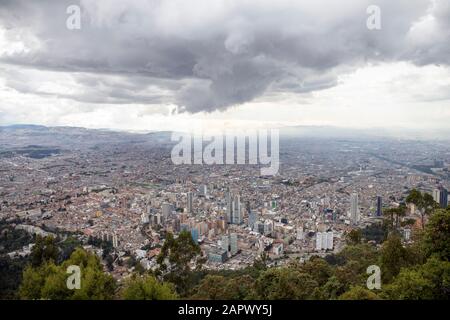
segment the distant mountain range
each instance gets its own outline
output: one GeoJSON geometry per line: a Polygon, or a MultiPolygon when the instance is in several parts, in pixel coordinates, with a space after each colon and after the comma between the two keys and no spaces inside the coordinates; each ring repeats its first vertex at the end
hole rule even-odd
{"type": "MultiPolygon", "coordinates": [[[[64,126],[48,127],[40,125],[24,124],[14,124],[16,125],[0,126],[0,145],[14,145],[19,142],[23,145],[24,140],[30,140],[30,144],[40,144],[49,145],[69,143],[78,143],[81,145],[97,143],[121,143],[133,141],[142,141],[165,142],[170,141],[171,131],[145,132],[138,133],[134,132],[117,131],[110,129],[89,129],[78,127],[68,127],[64,126]],[[152,139],[146,139],[146,137],[152,137],[152,139]]],[[[446,131],[440,130],[389,129],[379,128],[356,129],[327,126],[297,126],[293,127],[286,127],[280,128],[280,136],[283,138],[306,138],[329,139],[353,139],[358,140],[391,139],[389,138],[412,140],[450,140],[450,129],[446,131]]]]}

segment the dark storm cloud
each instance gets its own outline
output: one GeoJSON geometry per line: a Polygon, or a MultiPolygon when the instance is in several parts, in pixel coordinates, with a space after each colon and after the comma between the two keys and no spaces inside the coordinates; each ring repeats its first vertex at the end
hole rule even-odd
{"type": "MultiPolygon", "coordinates": [[[[266,1],[262,0],[234,1],[163,1],[159,0],[105,1],[41,1],[13,0],[0,2],[0,26],[6,29],[6,37],[11,41],[20,39],[28,50],[2,56],[1,62],[73,73],[73,79],[85,89],[75,95],[66,94],[65,98],[94,103],[176,103],[182,111],[195,112],[216,110],[243,103],[273,92],[306,93],[331,87],[337,84],[337,76],[344,70],[348,71],[372,61],[412,61],[417,64],[450,63],[449,47],[450,17],[449,0],[437,0],[434,6],[432,0],[379,0],[266,1]],[[66,9],[70,4],[79,4],[82,9],[82,30],[69,30],[65,27],[67,18],[66,9]],[[371,30],[366,29],[367,7],[374,4],[381,8],[382,30],[371,30]]],[[[19,91],[40,92],[34,87],[12,77],[7,83],[19,91]]]]}

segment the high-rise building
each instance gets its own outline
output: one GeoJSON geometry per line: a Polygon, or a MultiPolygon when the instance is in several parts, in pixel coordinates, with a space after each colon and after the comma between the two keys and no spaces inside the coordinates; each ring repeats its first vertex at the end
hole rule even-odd
{"type": "Polygon", "coordinates": [[[232,234],[223,235],[221,239],[221,249],[225,251],[231,255],[235,255],[238,251],[238,247],[237,234],[235,233],[230,233],[232,234]]]}
{"type": "Polygon", "coordinates": [[[172,205],[168,203],[163,203],[162,206],[162,214],[165,219],[167,219],[172,213],[172,212],[174,209],[173,205],[172,205]]]}
{"type": "Polygon", "coordinates": [[[448,204],[448,190],[442,187],[441,186],[440,191],[439,203],[441,207],[442,208],[447,208],[448,204]]]}
{"type": "Polygon", "coordinates": [[[217,249],[213,250],[210,250],[208,253],[208,259],[210,262],[217,263],[221,263],[225,262],[227,258],[228,252],[223,250],[217,249]]]}
{"type": "Polygon", "coordinates": [[[258,217],[256,213],[253,211],[249,211],[248,226],[252,229],[250,230],[254,230],[254,227],[258,217]]]}
{"type": "Polygon", "coordinates": [[[263,225],[263,234],[266,235],[270,235],[272,233],[273,229],[273,221],[269,220],[266,220],[263,225]]]}
{"type": "Polygon", "coordinates": [[[301,226],[297,228],[297,240],[303,240],[304,238],[304,231],[303,226],[301,226]]]}
{"type": "Polygon", "coordinates": [[[381,196],[377,196],[377,200],[376,215],[378,217],[382,216],[382,198],[381,196]]]}
{"type": "Polygon", "coordinates": [[[174,220],[173,221],[173,225],[174,229],[176,232],[180,232],[181,230],[181,224],[180,220],[178,216],[175,216],[174,220]]]}
{"type": "Polygon", "coordinates": [[[192,228],[191,230],[191,234],[193,241],[197,244],[198,244],[199,232],[197,228],[192,228]]]}
{"type": "Polygon", "coordinates": [[[334,245],[334,235],[332,231],[327,231],[329,232],[317,232],[316,235],[316,250],[320,251],[321,250],[332,250],[334,245]]]}
{"type": "Polygon", "coordinates": [[[187,212],[191,214],[193,213],[193,196],[192,192],[188,192],[187,195],[187,212]]]}
{"type": "Polygon", "coordinates": [[[230,251],[231,255],[235,255],[238,251],[238,247],[237,234],[235,233],[231,233],[230,236],[230,251]]]}
{"type": "Polygon", "coordinates": [[[326,233],[326,239],[327,249],[332,250],[334,246],[334,235],[332,231],[330,231],[326,233]]]}
{"type": "Polygon", "coordinates": [[[221,239],[221,248],[226,251],[229,252],[230,250],[230,243],[229,236],[227,235],[223,235],[221,239]]]}
{"type": "Polygon", "coordinates": [[[319,251],[323,249],[322,244],[322,232],[317,232],[316,235],[316,246],[315,246],[317,251],[319,251]]]}
{"type": "Polygon", "coordinates": [[[350,218],[352,223],[355,224],[359,222],[359,210],[358,195],[357,193],[353,193],[351,196],[350,202],[351,202],[350,214],[350,218]]]}
{"type": "Polygon", "coordinates": [[[226,215],[227,219],[226,219],[228,223],[232,224],[233,222],[233,206],[232,195],[230,191],[227,191],[226,195],[227,209],[226,215]]]}
{"type": "Polygon", "coordinates": [[[150,215],[145,212],[144,211],[141,215],[141,222],[144,224],[146,224],[150,222],[149,216],[150,215]]]}
{"type": "Polygon", "coordinates": [[[112,237],[112,244],[114,248],[117,248],[119,244],[118,237],[116,233],[114,233],[112,237]]]}
{"type": "Polygon", "coordinates": [[[260,221],[256,221],[256,223],[254,225],[254,231],[260,233],[260,234],[264,234],[264,223],[260,221]]]}
{"type": "Polygon", "coordinates": [[[242,213],[241,206],[240,197],[241,196],[237,195],[234,197],[233,206],[233,224],[241,224],[242,222],[242,213]]]}
{"type": "Polygon", "coordinates": [[[200,194],[206,198],[208,197],[208,189],[207,185],[202,185],[200,189],[200,194]]]}
{"type": "Polygon", "coordinates": [[[438,189],[434,189],[433,192],[433,200],[438,203],[440,204],[440,190],[438,189]]]}
{"type": "Polygon", "coordinates": [[[441,186],[438,188],[433,190],[433,200],[439,204],[441,208],[447,208],[448,204],[448,190],[445,188],[441,186]]]}

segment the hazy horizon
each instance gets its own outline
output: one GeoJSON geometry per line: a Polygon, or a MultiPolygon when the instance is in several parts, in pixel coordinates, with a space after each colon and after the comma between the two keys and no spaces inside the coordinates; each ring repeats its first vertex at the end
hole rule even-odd
{"type": "Polygon", "coordinates": [[[450,62],[449,58],[450,2],[443,0],[377,1],[376,6],[369,0],[300,2],[282,1],[197,1],[194,9],[183,1],[169,2],[136,0],[126,5],[107,1],[49,1],[41,4],[20,0],[1,2],[0,7],[0,124],[33,123],[51,126],[73,126],[131,131],[189,130],[194,127],[235,128],[252,128],[307,125],[353,128],[366,128],[425,132],[426,136],[438,138],[447,131],[450,115],[450,62]]]}

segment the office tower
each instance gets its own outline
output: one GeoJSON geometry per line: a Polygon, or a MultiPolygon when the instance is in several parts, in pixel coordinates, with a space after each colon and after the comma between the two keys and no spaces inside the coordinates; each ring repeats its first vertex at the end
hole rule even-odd
{"type": "Polygon", "coordinates": [[[440,190],[438,189],[434,189],[433,192],[433,198],[435,202],[440,204],[440,190]]]}
{"type": "Polygon", "coordinates": [[[198,244],[199,232],[197,228],[192,228],[191,230],[191,234],[193,241],[197,244],[198,244]]]}
{"type": "Polygon", "coordinates": [[[334,235],[332,231],[327,231],[329,232],[317,232],[316,235],[316,250],[320,251],[321,250],[332,250],[334,245],[334,235]]]}
{"type": "Polygon", "coordinates": [[[206,198],[208,197],[208,190],[207,185],[202,185],[200,189],[200,194],[206,198]]]}
{"type": "Polygon", "coordinates": [[[273,222],[271,220],[267,220],[264,222],[263,229],[264,230],[263,233],[264,235],[268,235],[272,233],[273,229],[273,222]]]}
{"type": "Polygon", "coordinates": [[[172,213],[174,209],[172,205],[168,203],[163,203],[162,206],[162,214],[165,219],[167,219],[172,213]]]}
{"type": "Polygon", "coordinates": [[[251,206],[249,201],[246,201],[245,208],[248,214],[250,214],[251,210],[251,206]]]}
{"type": "Polygon", "coordinates": [[[297,240],[303,240],[304,238],[304,233],[303,226],[301,226],[297,228],[297,240]]]}
{"type": "Polygon", "coordinates": [[[114,248],[117,248],[119,244],[118,238],[117,234],[114,233],[112,237],[112,243],[114,248]]]}
{"type": "Polygon", "coordinates": [[[193,213],[193,196],[192,192],[188,192],[187,195],[187,212],[191,214],[193,213]]]}
{"type": "Polygon", "coordinates": [[[221,248],[226,251],[229,252],[230,250],[230,243],[229,236],[227,235],[223,235],[221,239],[221,248]]]}
{"type": "Polygon", "coordinates": [[[440,191],[439,203],[442,209],[443,208],[447,208],[448,204],[448,190],[442,187],[441,187],[439,191],[440,191]]]}
{"type": "Polygon", "coordinates": [[[141,215],[141,222],[144,224],[146,224],[150,222],[149,215],[145,212],[144,211],[141,215]]]}
{"type": "Polygon", "coordinates": [[[317,232],[316,235],[316,246],[315,246],[317,251],[318,251],[322,250],[323,246],[322,248],[322,232],[317,232]]]}
{"type": "Polygon", "coordinates": [[[181,223],[180,226],[180,230],[181,232],[185,231],[189,231],[190,226],[188,225],[190,224],[185,223],[181,223]]]}
{"type": "Polygon", "coordinates": [[[176,232],[180,232],[181,228],[181,224],[180,220],[178,216],[175,216],[173,223],[174,229],[176,232]]]}
{"type": "Polygon", "coordinates": [[[254,225],[254,230],[259,233],[262,234],[264,234],[264,223],[260,221],[256,221],[256,223],[254,225]]]}
{"type": "Polygon", "coordinates": [[[233,206],[232,195],[230,191],[227,191],[226,196],[227,207],[226,218],[227,222],[231,224],[233,223],[233,206]]]}
{"type": "Polygon", "coordinates": [[[231,255],[235,255],[238,251],[238,250],[237,233],[231,233],[229,237],[230,239],[230,251],[231,255]]]}
{"type": "Polygon", "coordinates": [[[163,223],[163,218],[161,214],[159,213],[158,213],[153,216],[154,218],[154,223],[157,225],[162,225],[163,223]]]}
{"type": "Polygon", "coordinates": [[[382,216],[382,200],[381,196],[377,196],[377,200],[376,215],[378,217],[382,216]]]}
{"type": "Polygon", "coordinates": [[[326,246],[327,244],[326,248],[329,250],[332,250],[334,246],[334,233],[331,231],[330,231],[326,233],[326,246]]]}
{"type": "Polygon", "coordinates": [[[252,229],[250,230],[254,230],[254,227],[257,220],[257,214],[255,212],[251,211],[249,211],[248,226],[252,229]]]}
{"type": "Polygon", "coordinates": [[[355,224],[359,222],[359,212],[358,195],[357,193],[353,193],[351,196],[351,205],[350,214],[351,222],[355,224]]]}
{"type": "Polygon", "coordinates": [[[241,224],[242,222],[242,217],[241,206],[240,197],[241,196],[237,195],[234,197],[233,206],[233,224],[241,224]]]}
{"type": "Polygon", "coordinates": [[[228,253],[227,251],[219,250],[213,250],[215,249],[208,251],[208,259],[210,262],[217,263],[222,263],[226,261],[228,253]]]}

